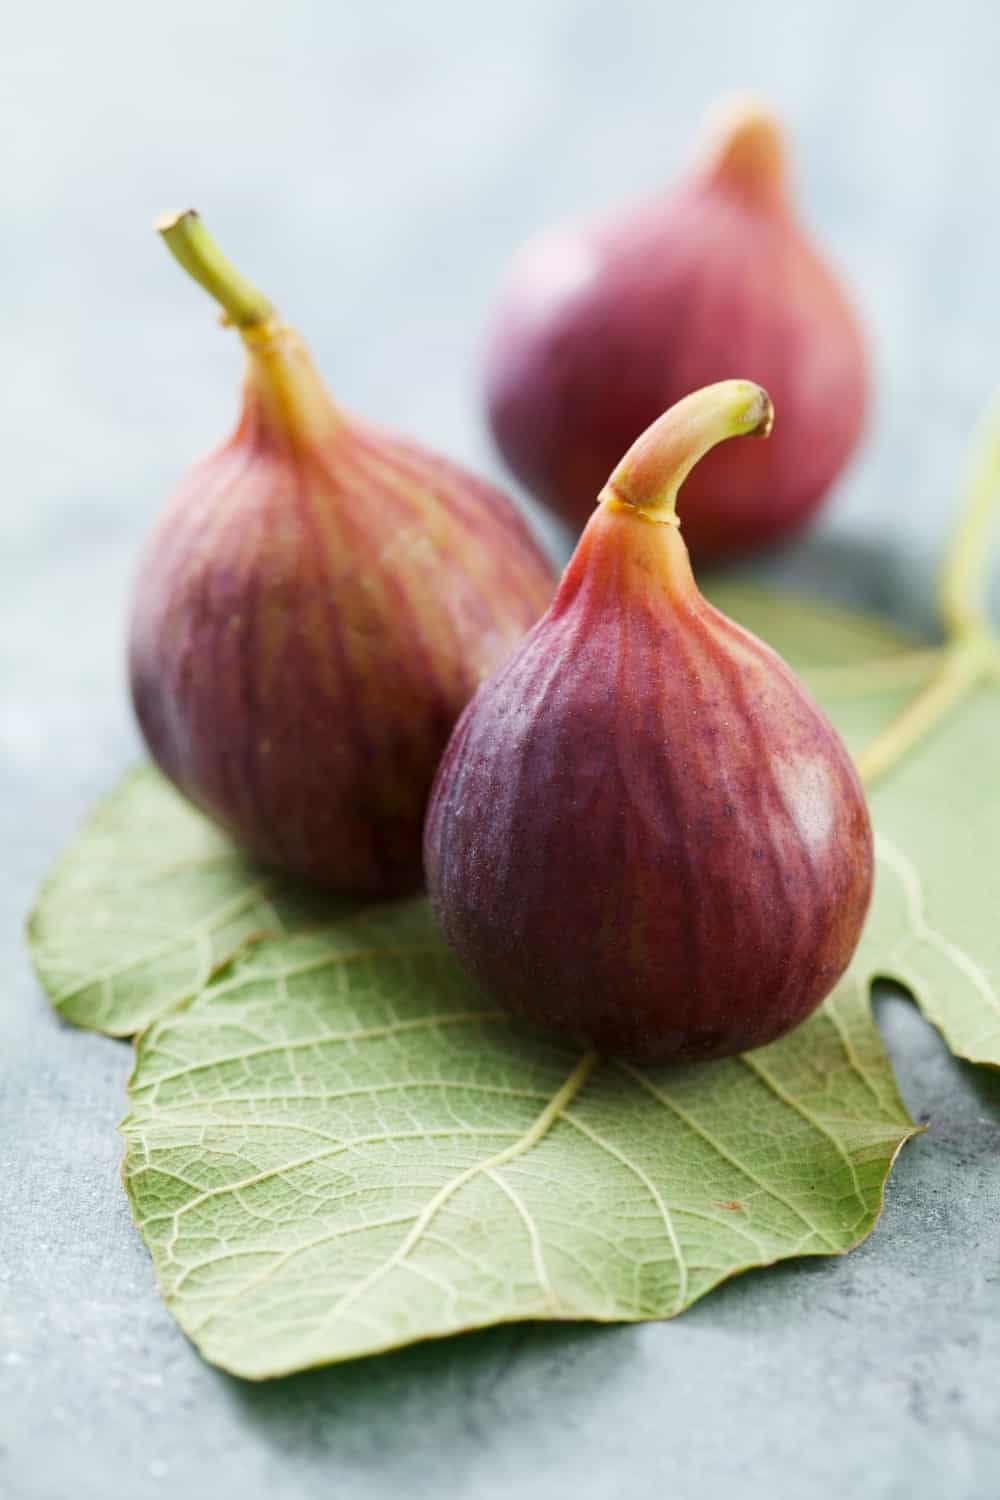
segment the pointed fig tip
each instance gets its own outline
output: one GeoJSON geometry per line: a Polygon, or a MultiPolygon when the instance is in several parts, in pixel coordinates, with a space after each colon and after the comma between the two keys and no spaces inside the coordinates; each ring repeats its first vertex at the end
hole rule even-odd
{"type": "Polygon", "coordinates": [[[709,124],[719,136],[735,135],[750,131],[780,135],[781,129],[776,113],[763,97],[751,91],[734,91],[718,97],[709,112],[709,124]]]}
{"type": "Polygon", "coordinates": [[[709,115],[708,128],[709,143],[707,167],[709,175],[742,187],[749,194],[781,193],[786,177],[786,154],[783,130],[775,114],[761,99],[749,94],[729,96],[718,102],[709,115]]]}

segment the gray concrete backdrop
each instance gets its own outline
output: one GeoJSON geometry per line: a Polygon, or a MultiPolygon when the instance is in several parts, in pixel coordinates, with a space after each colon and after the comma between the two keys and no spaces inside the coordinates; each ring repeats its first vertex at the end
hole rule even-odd
{"type": "Polygon", "coordinates": [[[234,409],[239,352],[150,233],[155,213],[195,202],[225,246],[307,333],[340,400],[502,477],[481,427],[476,377],[484,321],[510,251],[535,226],[656,187],[681,164],[705,106],[725,88],[754,87],[775,101],[794,130],[802,210],[850,279],[872,332],[879,393],[870,441],[815,532],[768,567],[783,577],[927,624],[932,576],[969,439],[996,379],[1000,341],[1000,115],[997,86],[1000,10],[988,0],[747,5],[509,0],[503,5],[231,1],[39,3],[6,11],[0,49],[0,284],[2,356],[0,558],[0,943],[6,977],[0,1000],[0,1493],[8,1500],[390,1496],[776,1500],[934,1500],[1000,1496],[999,1082],[955,1064],[903,999],[885,999],[879,1013],[909,1106],[931,1129],[903,1153],[876,1235],[850,1258],[781,1268],[732,1283],[674,1324],[620,1330],[512,1328],[253,1389],[203,1366],[160,1306],[146,1253],[131,1229],[116,1170],[129,1048],[58,1025],[26,966],[20,926],[37,882],[90,803],[138,752],[122,684],[123,617],[136,548],[183,466],[224,432],[234,409]]]}

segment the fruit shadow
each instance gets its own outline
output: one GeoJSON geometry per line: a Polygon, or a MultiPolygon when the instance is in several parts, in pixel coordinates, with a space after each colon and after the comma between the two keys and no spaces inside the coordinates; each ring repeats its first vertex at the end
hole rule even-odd
{"type": "Polygon", "coordinates": [[[393,1351],[259,1383],[220,1373],[219,1377],[233,1403],[276,1448],[315,1458],[335,1455],[348,1466],[352,1461],[393,1467],[403,1458],[422,1468],[418,1451],[425,1448],[431,1460],[441,1461],[442,1453],[454,1462],[487,1446],[495,1430],[536,1404],[538,1391],[571,1381],[575,1399],[598,1402],[609,1381],[624,1373],[631,1354],[637,1354],[638,1328],[633,1325],[521,1322],[430,1340],[393,1351]]]}
{"type": "Polygon", "coordinates": [[[887,617],[922,635],[935,633],[932,599],[914,591],[911,567],[884,545],[884,539],[832,534],[808,534],[781,547],[758,552],[745,558],[698,569],[699,582],[710,592],[712,584],[749,578],[762,585],[771,585],[818,600],[887,617]]]}

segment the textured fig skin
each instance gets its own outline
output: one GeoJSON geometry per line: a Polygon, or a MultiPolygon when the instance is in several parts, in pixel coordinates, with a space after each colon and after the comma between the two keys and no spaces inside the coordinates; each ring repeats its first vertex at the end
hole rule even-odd
{"type": "Polygon", "coordinates": [[[838,283],[797,227],[783,194],[754,178],[740,158],[698,170],[669,194],[595,223],[544,233],[526,245],[516,259],[492,331],[486,355],[486,404],[494,439],[511,470],[532,494],[579,530],[588,518],[594,496],[622,452],[657,415],[688,392],[742,371],[768,389],[782,418],[772,440],[749,454],[722,447],[706,457],[686,486],[685,534],[692,557],[703,560],[773,542],[792,533],[814,513],[859,440],[867,401],[866,355],[858,323],[838,283]]]}
{"type": "MultiPolygon", "coordinates": [[[[414,445],[336,412],[327,429],[311,431],[306,441],[282,420],[251,377],[239,426],[230,440],[191,470],[154,531],[137,580],[129,650],[132,694],[141,729],[158,765],[181,790],[257,856],[315,882],[343,891],[386,895],[416,887],[421,881],[421,828],[432,777],[454,722],[481,679],[502,661],[551,600],[553,571],[508,500],[490,486],[414,445]]],[[[332,414],[324,395],[315,410],[332,414]]]]}
{"type": "Polygon", "coordinates": [[[486,993],[531,1024],[649,1064],[721,1057],[769,1043],[803,1020],[831,990],[854,953],[871,896],[872,837],[864,796],[849,757],[834,730],[778,656],[707,603],[696,590],[678,530],[602,504],[595,513],[549,610],[503,667],[481,687],[458,723],[436,779],[425,832],[425,866],[437,920],[461,964],[486,993]]]}

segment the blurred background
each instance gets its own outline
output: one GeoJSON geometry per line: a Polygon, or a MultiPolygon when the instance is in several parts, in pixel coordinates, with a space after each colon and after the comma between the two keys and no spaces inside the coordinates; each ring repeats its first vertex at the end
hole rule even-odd
{"type": "MultiPolygon", "coordinates": [[[[760,568],[792,584],[885,610],[918,629],[932,627],[932,582],[971,442],[997,378],[999,339],[1000,9],[990,0],[886,4],[846,0],[754,4],[508,0],[503,4],[321,0],[34,1],[5,15],[0,66],[3,505],[0,509],[0,866],[14,1087],[0,1153],[10,1152],[1,1277],[22,1275],[4,1365],[10,1496],[156,1495],[181,1482],[193,1493],[328,1495],[346,1475],[352,1496],[538,1493],[553,1496],[688,1494],[922,1496],[984,1496],[985,1394],[949,1405],[977,1351],[952,1347],[949,1302],[936,1303],[924,1261],[951,1267],[944,1187],[933,1234],[907,1239],[913,1214],[926,1225],[934,1175],[916,1145],[892,1179],[887,1230],[843,1264],[790,1268],[723,1291],[674,1327],[594,1335],[531,1333],[527,1354],[510,1331],[286,1385],[280,1393],[249,1392],[198,1364],[159,1305],[115,1175],[128,1048],[58,1029],[26,968],[19,928],[36,884],[89,805],[138,753],[122,674],[125,609],[139,545],[185,466],[226,433],[235,413],[242,351],[151,231],[157,213],[194,204],[224,248],[307,337],[339,401],[509,483],[484,431],[480,377],[483,336],[511,252],[536,227],[598,211],[669,183],[689,157],[707,108],[725,91],[751,89],[772,103],[791,131],[798,210],[848,284],[870,335],[876,403],[866,442],[813,530],[760,568]],[[697,1381],[745,1419],[724,1437],[697,1419],[697,1381]],[[532,1430],[530,1416],[550,1393],[559,1410],[532,1430]],[[882,1294],[892,1278],[906,1313],[882,1294]]],[[[901,1082],[912,1109],[940,1106],[960,1075],[904,1005],[889,1020],[907,1034],[901,1082]]],[[[957,1119],[980,1108],[966,1081],[957,1119]]]]}
{"type": "Polygon", "coordinates": [[[8,23],[0,72],[5,167],[0,258],[6,381],[1,419],[6,466],[2,532],[5,677],[4,742],[31,764],[71,733],[103,782],[121,761],[129,722],[121,686],[123,612],[137,550],[159,508],[192,458],[225,435],[234,415],[242,356],[236,338],[217,330],[213,307],[172,263],[151,229],[156,213],[194,204],[225,249],[308,337],[335,394],[344,405],[402,429],[509,484],[484,430],[480,375],[483,336],[510,254],[534,228],[596,211],[667,185],[688,160],[708,107],[725,90],[752,88],[772,102],[790,130],[798,209],[846,280],[870,333],[876,398],[867,441],[815,528],[770,566],[795,582],[858,598],[926,627],[932,568],[944,541],[969,441],[994,383],[1000,324],[996,269],[1000,238],[993,186],[1000,178],[1000,139],[995,78],[1000,12],[988,3],[918,4],[662,4],[511,0],[502,7],[429,0],[422,4],[231,1],[77,5],[40,0],[8,23]]]}

